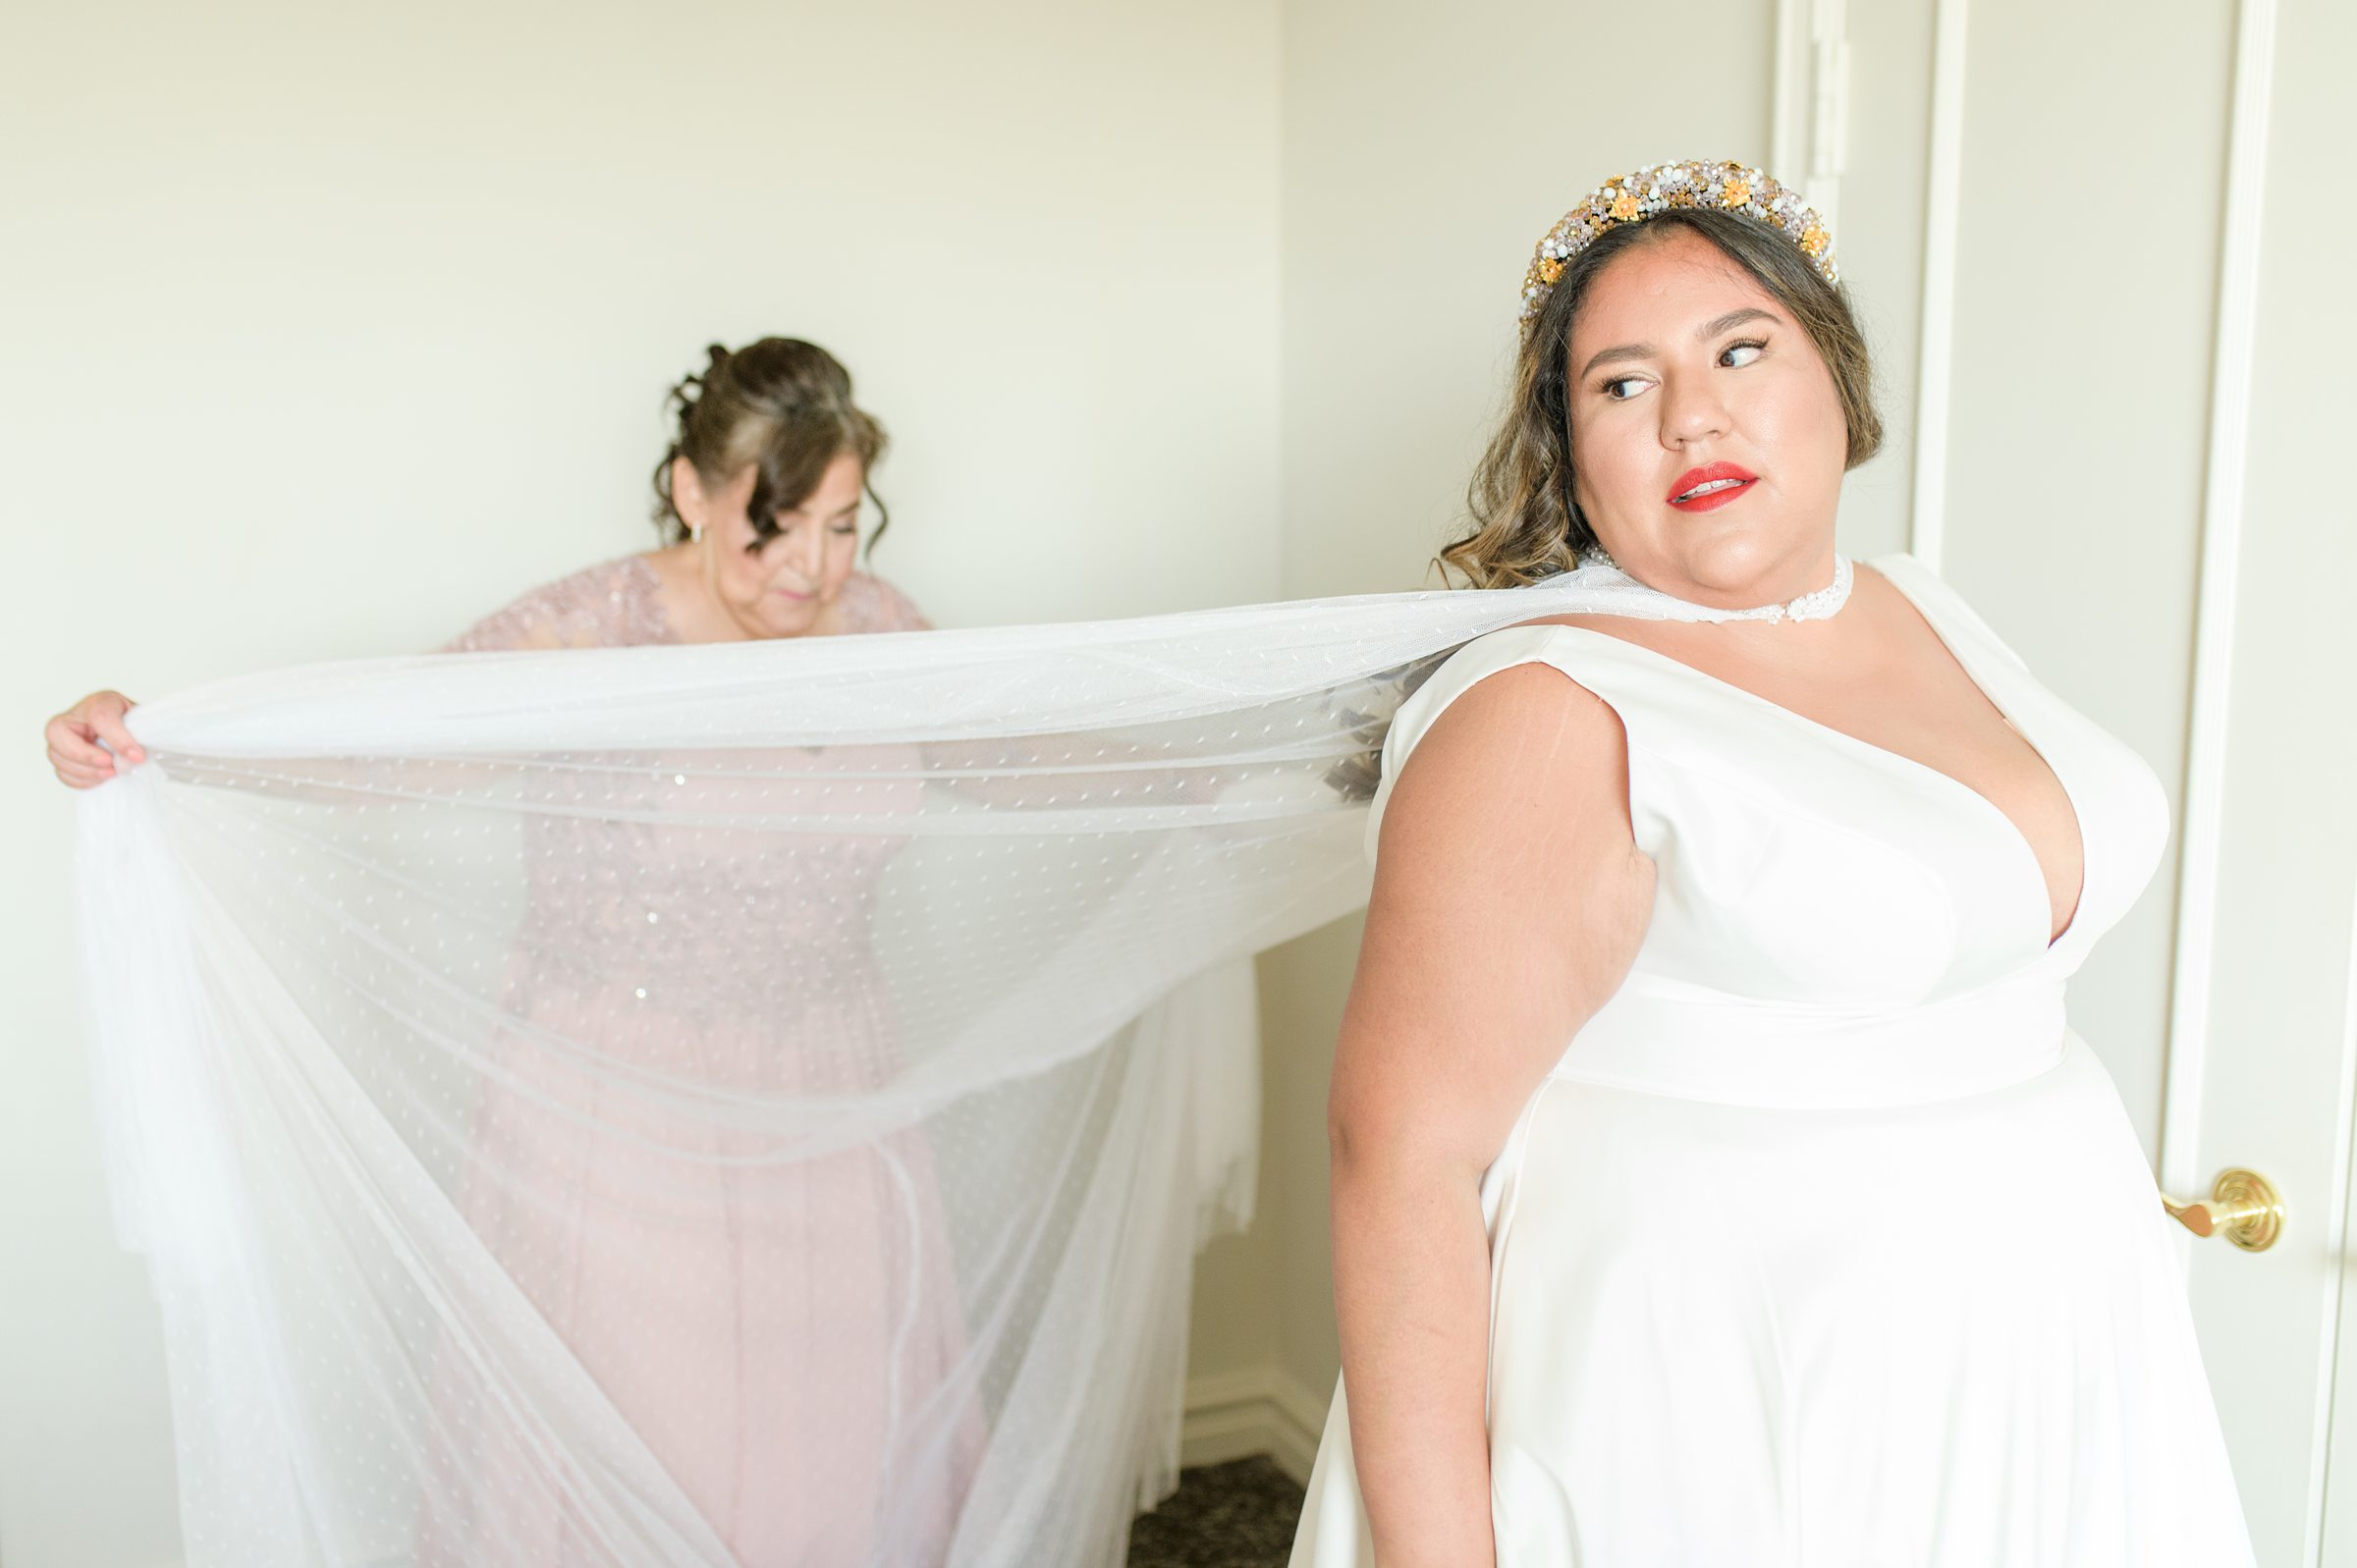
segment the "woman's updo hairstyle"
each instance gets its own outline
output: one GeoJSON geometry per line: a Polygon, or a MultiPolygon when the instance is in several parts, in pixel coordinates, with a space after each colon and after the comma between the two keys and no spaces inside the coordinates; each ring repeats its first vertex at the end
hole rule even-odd
{"type": "Polygon", "coordinates": [[[1847,427],[1846,468],[1855,468],[1878,451],[1884,432],[1874,404],[1869,353],[1844,288],[1827,281],[1790,238],[1752,216],[1709,207],[1675,207],[1605,232],[1569,259],[1538,314],[1525,324],[1509,408],[1467,487],[1471,527],[1439,554],[1444,575],[1453,568],[1474,588],[1517,587],[1571,568],[1596,537],[1575,504],[1569,431],[1569,344],[1574,318],[1594,280],[1615,258],[1635,247],[1658,243],[1677,230],[1698,234],[1744,270],[1786,309],[1812,341],[1833,378],[1847,427]]]}
{"type": "Polygon", "coordinates": [[[652,475],[657,501],[653,518],[666,543],[682,541],[689,532],[671,492],[675,460],[685,458],[708,487],[719,488],[750,464],[758,470],[746,511],[757,539],[764,541],[778,534],[777,514],[799,506],[817,486],[832,460],[847,452],[860,460],[864,486],[881,518],[869,545],[882,534],[890,516],[868,481],[888,443],[881,423],[853,403],[850,373],[825,350],[802,340],[772,337],[734,351],[713,344],[705,370],[687,376],[672,389],[668,401],[677,410],[677,435],[652,475]]]}

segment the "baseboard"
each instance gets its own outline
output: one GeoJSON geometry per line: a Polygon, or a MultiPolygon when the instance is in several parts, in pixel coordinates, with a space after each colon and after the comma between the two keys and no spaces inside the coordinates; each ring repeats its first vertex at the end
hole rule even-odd
{"type": "Polygon", "coordinates": [[[1295,1481],[1306,1485],[1326,1417],[1328,1402],[1307,1390],[1294,1379],[1274,1365],[1201,1377],[1188,1383],[1181,1436],[1181,1463],[1190,1466],[1219,1463],[1264,1453],[1295,1481]]]}

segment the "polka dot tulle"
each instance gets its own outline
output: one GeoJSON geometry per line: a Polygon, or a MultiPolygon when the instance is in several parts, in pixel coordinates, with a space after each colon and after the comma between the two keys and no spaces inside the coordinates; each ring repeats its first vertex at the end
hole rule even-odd
{"type": "Polygon", "coordinates": [[[1248,1209],[1256,1076],[1247,957],[1362,901],[1364,811],[1388,716],[1445,651],[1497,624],[1598,602],[1575,581],[1504,593],[1397,595],[1077,625],[932,632],[889,586],[865,578],[869,634],[714,647],[666,645],[648,573],[622,563],[541,589],[435,655],[264,674],[147,704],[134,718],[152,759],[84,802],[80,886],[100,1099],[119,1226],[151,1263],[167,1322],[190,1564],[648,1565],[1109,1562],[1138,1496],[1171,1485],[1190,1259],[1209,1213],[1248,1209]]]}

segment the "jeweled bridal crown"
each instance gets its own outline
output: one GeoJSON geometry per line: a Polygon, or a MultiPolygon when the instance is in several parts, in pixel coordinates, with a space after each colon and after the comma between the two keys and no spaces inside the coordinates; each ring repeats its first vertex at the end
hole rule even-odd
{"type": "Polygon", "coordinates": [[[1802,198],[1757,168],[1731,162],[1688,161],[1657,165],[1609,180],[1569,212],[1540,241],[1525,279],[1520,319],[1525,325],[1537,316],[1571,258],[1612,229],[1637,224],[1672,208],[1713,208],[1741,213],[1768,225],[1793,242],[1828,284],[1839,284],[1830,232],[1802,198]]]}

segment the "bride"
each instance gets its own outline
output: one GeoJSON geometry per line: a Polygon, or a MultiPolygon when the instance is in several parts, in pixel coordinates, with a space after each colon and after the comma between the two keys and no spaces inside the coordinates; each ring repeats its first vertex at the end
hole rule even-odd
{"type": "Polygon", "coordinates": [[[1480,589],[1514,586],[1585,564],[1654,600],[1647,612],[1537,618],[1465,645],[1404,705],[1391,730],[1369,830],[1377,876],[1332,1081],[1333,1230],[1343,1372],[1293,1553],[1296,1566],[1388,1565],[2223,1568],[2252,1561],[2152,1178],[2108,1076],[2064,1021],[2064,984],[2150,880],[2167,833],[2165,798],[2145,763],[2047,690],[1949,587],[1906,555],[1852,567],[1834,547],[1840,479],[1879,443],[1864,348],[1816,216],[1754,168],[1688,162],[1612,180],[1543,239],[1527,279],[1513,407],[1474,481],[1476,527],[1445,554],[1480,589]],[[2029,1172],[2067,1218],[2029,1226],[1989,1211],[2029,1172]]]}

